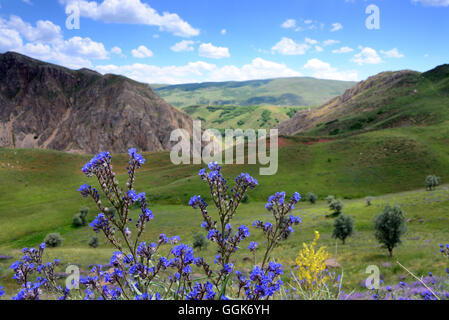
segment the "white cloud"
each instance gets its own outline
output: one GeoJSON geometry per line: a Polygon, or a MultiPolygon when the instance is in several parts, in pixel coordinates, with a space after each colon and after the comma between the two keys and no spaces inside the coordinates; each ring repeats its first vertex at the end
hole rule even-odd
{"type": "Polygon", "coordinates": [[[133,57],[138,58],[146,58],[151,57],[153,56],[153,52],[149,49],[143,45],[142,45],[137,48],[138,49],[133,49],[132,52],[133,57]]]}
{"type": "Polygon", "coordinates": [[[175,52],[179,52],[194,51],[194,46],[193,48],[194,41],[188,40],[182,40],[171,47],[171,50],[175,52]]]}
{"type": "Polygon", "coordinates": [[[68,55],[78,56],[90,59],[108,59],[108,54],[102,43],[96,42],[88,38],[82,38],[77,36],[71,38],[68,40],[57,44],[56,48],[63,53],[70,54],[68,55]]]}
{"type": "Polygon", "coordinates": [[[213,70],[209,78],[210,81],[222,81],[235,80],[242,81],[258,79],[263,79],[285,77],[292,77],[301,76],[301,73],[289,68],[285,64],[281,64],[259,58],[254,58],[250,64],[246,64],[239,68],[233,65],[226,66],[213,70]]]}
{"type": "Polygon", "coordinates": [[[222,35],[226,35],[227,34],[227,30],[226,29],[222,29],[221,32],[222,35]]]}
{"type": "Polygon", "coordinates": [[[11,29],[3,28],[0,25],[0,50],[3,51],[16,51],[22,47],[23,43],[22,39],[19,33],[15,30],[11,29]]]}
{"type": "Polygon", "coordinates": [[[400,53],[399,52],[397,48],[394,48],[394,49],[387,51],[385,51],[381,50],[380,52],[387,58],[403,58],[404,56],[404,54],[400,53]]]}
{"type": "Polygon", "coordinates": [[[412,0],[413,3],[420,3],[424,5],[424,6],[443,7],[448,7],[449,5],[449,0],[412,0]]]}
{"type": "Polygon", "coordinates": [[[141,82],[174,84],[207,81],[240,81],[272,78],[301,76],[301,73],[289,68],[284,64],[268,61],[261,58],[256,58],[250,62],[240,67],[233,65],[229,65],[221,67],[202,61],[192,62],[182,66],[172,66],[160,67],[152,65],[142,64],[136,64],[123,66],[109,65],[97,66],[96,70],[102,73],[111,73],[120,74],[141,82]]]}
{"type": "MultiPolygon", "coordinates": [[[[293,40],[289,38],[283,37],[272,49],[273,52],[277,52],[284,55],[304,55],[310,47],[310,45],[306,43],[297,43],[293,40]]],[[[312,41],[314,40],[308,39],[312,41]]],[[[307,43],[307,38],[306,41],[307,43]]]]}
{"type": "Polygon", "coordinates": [[[378,64],[383,62],[383,60],[382,59],[374,49],[367,47],[363,48],[362,46],[361,48],[361,52],[355,55],[351,61],[352,61],[360,65],[369,64],[378,64]]]}
{"type": "Polygon", "coordinates": [[[197,82],[198,77],[204,77],[209,72],[216,68],[216,65],[200,61],[196,62],[191,62],[183,66],[170,66],[162,67],[138,63],[131,65],[118,66],[114,65],[109,65],[97,66],[96,70],[104,74],[107,73],[111,73],[123,75],[140,82],[153,83],[176,84],[192,82],[197,82]]]}
{"type": "Polygon", "coordinates": [[[331,39],[327,40],[326,40],[322,43],[326,46],[330,46],[340,43],[340,41],[331,39]]]}
{"type": "Polygon", "coordinates": [[[313,77],[323,79],[337,80],[350,81],[358,81],[358,73],[355,71],[340,71],[336,68],[331,67],[331,65],[318,59],[314,58],[309,60],[304,66],[304,69],[311,70],[313,77]]]}
{"type": "Polygon", "coordinates": [[[352,52],[355,50],[349,47],[345,46],[343,47],[342,47],[338,49],[333,50],[332,52],[338,54],[342,54],[352,52]]]}
{"type": "Polygon", "coordinates": [[[312,24],[313,21],[309,19],[310,20],[305,20],[304,23],[307,24],[312,24]]]}
{"type": "Polygon", "coordinates": [[[204,43],[202,44],[201,44],[198,50],[199,55],[203,57],[215,59],[229,58],[230,56],[229,49],[225,47],[217,47],[213,45],[210,43],[204,43]]]}
{"type": "Polygon", "coordinates": [[[15,30],[21,34],[26,40],[31,41],[52,42],[62,40],[61,28],[50,21],[46,20],[45,21],[41,20],[37,21],[35,27],[28,23],[23,21],[20,17],[11,14],[9,21],[3,20],[0,23],[4,27],[10,28],[15,30]]]}
{"type": "Polygon", "coordinates": [[[313,39],[307,38],[305,38],[305,41],[307,44],[314,45],[318,43],[318,41],[313,39]]]}
{"type": "Polygon", "coordinates": [[[283,28],[289,29],[290,28],[295,28],[296,26],[296,20],[292,19],[289,19],[285,21],[281,26],[283,28]]]}
{"type": "Polygon", "coordinates": [[[76,0],[59,0],[68,5],[75,4],[79,6],[81,16],[100,21],[112,23],[140,24],[159,27],[160,30],[169,32],[182,37],[189,37],[199,35],[200,31],[194,28],[188,23],[180,18],[177,14],[165,12],[161,14],[147,4],[139,0],[104,0],[100,3],[96,1],[76,0]]]}
{"type": "Polygon", "coordinates": [[[116,55],[122,55],[122,49],[120,47],[114,46],[116,47],[111,48],[111,53],[115,54],[116,55]]]}
{"type": "Polygon", "coordinates": [[[318,52],[322,52],[324,49],[320,46],[316,45],[318,46],[315,46],[315,50],[318,52]]]}
{"type": "Polygon", "coordinates": [[[343,27],[341,23],[333,23],[332,26],[331,30],[329,31],[334,32],[335,32],[340,30],[344,28],[343,27]]]}

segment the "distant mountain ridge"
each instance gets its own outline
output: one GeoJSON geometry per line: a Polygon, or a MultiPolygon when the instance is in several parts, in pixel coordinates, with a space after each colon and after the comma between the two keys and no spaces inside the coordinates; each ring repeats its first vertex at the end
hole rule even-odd
{"type": "Polygon", "coordinates": [[[171,131],[180,127],[192,133],[192,120],[186,113],[178,110],[157,96],[149,86],[121,76],[113,75],[103,75],[88,69],[72,70],[30,58],[14,52],[0,53],[0,147],[15,148],[37,148],[84,153],[94,153],[106,150],[116,153],[126,152],[128,148],[135,147],[143,151],[169,150],[171,131]]]}
{"type": "Polygon", "coordinates": [[[398,127],[424,125],[439,123],[449,120],[449,65],[442,65],[424,73],[408,70],[392,72],[383,72],[357,84],[341,95],[330,100],[321,106],[310,110],[299,111],[293,118],[278,125],[281,134],[286,135],[306,134],[319,136],[348,134],[362,131],[398,127]]]}
{"type": "Polygon", "coordinates": [[[223,105],[246,106],[262,105],[285,106],[313,106],[320,105],[330,99],[342,93],[347,89],[353,86],[357,82],[353,82],[330,80],[325,80],[303,77],[304,78],[297,77],[295,78],[283,78],[260,80],[243,81],[213,82],[172,85],[164,85],[158,84],[152,85],[155,92],[162,98],[175,106],[182,108],[194,105],[223,105]]]}

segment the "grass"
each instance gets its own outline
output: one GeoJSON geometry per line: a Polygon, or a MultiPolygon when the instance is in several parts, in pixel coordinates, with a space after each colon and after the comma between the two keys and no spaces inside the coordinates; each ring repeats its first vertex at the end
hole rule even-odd
{"type": "MultiPolygon", "coordinates": [[[[290,193],[297,191],[304,195],[311,190],[323,200],[329,193],[345,200],[344,213],[354,216],[356,233],[343,247],[330,238],[333,221],[326,218],[327,206],[322,200],[315,205],[302,202],[295,212],[305,221],[298,229],[276,252],[276,257],[285,264],[286,270],[291,270],[302,242],[312,240],[314,229],[321,232],[320,244],[327,246],[331,254],[344,267],[346,289],[351,290],[366,278],[365,270],[368,265],[375,264],[379,266],[386,282],[393,283],[405,272],[395,265],[396,259],[416,274],[423,275],[430,271],[437,275],[444,272],[446,262],[438,253],[438,244],[447,242],[449,193],[446,185],[433,192],[423,191],[426,174],[435,173],[447,181],[449,169],[448,128],[442,125],[433,127],[400,128],[368,133],[329,142],[310,143],[317,140],[301,138],[283,138],[278,173],[274,176],[258,176],[258,166],[225,166],[224,171],[225,177],[232,177],[245,170],[259,179],[260,186],[250,193],[250,203],[242,206],[233,224],[250,224],[257,219],[269,219],[270,215],[264,210],[264,203],[269,195],[282,189],[290,193]],[[386,250],[380,248],[373,237],[372,218],[380,213],[386,204],[401,204],[411,222],[402,246],[395,250],[395,259],[390,259],[386,250]],[[365,196],[374,196],[373,206],[367,207],[364,200],[365,196]],[[388,262],[392,266],[382,267],[388,262]]],[[[73,263],[78,264],[86,271],[91,263],[107,263],[112,251],[101,237],[101,246],[96,249],[89,248],[87,243],[93,234],[88,227],[76,229],[71,226],[72,217],[83,205],[92,208],[88,219],[93,220],[95,213],[91,202],[83,199],[76,190],[82,183],[90,182],[79,170],[91,156],[39,150],[18,150],[0,149],[0,254],[20,257],[20,248],[38,245],[49,232],[59,232],[64,238],[63,247],[48,250],[49,257],[61,257],[64,266],[73,263]]],[[[145,191],[150,197],[155,219],[145,236],[145,240],[155,240],[159,234],[180,235],[186,243],[192,242],[201,222],[200,214],[185,206],[192,195],[201,194],[207,199],[208,190],[197,175],[200,165],[171,166],[168,153],[145,154],[149,162],[138,172],[137,191],[145,191]]],[[[0,261],[0,283],[9,291],[14,287],[8,267],[11,261],[0,261]]],[[[113,162],[120,181],[125,181],[127,155],[114,155],[113,162]]],[[[240,250],[237,259],[247,270],[251,263],[241,261],[250,256],[246,250],[240,250]]],[[[210,245],[202,254],[210,259],[214,256],[214,248],[210,245]]],[[[251,228],[255,240],[263,242],[259,233],[251,228]]]]}
{"type": "Polygon", "coordinates": [[[193,119],[201,120],[203,128],[230,129],[252,129],[256,128],[261,129],[270,129],[277,126],[280,123],[291,118],[298,110],[305,109],[302,107],[290,107],[266,106],[203,106],[198,105],[194,106],[191,106],[184,109],[193,119]]]}

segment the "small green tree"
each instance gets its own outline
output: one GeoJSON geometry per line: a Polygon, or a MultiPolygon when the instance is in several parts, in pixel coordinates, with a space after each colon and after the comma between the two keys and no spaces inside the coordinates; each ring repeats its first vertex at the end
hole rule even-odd
{"type": "Polygon", "coordinates": [[[349,216],[344,215],[340,215],[335,221],[334,223],[333,238],[339,239],[345,244],[346,239],[352,235],[353,233],[354,227],[354,223],[353,219],[349,216]]]}
{"type": "Polygon", "coordinates": [[[371,206],[372,205],[373,197],[367,197],[365,198],[366,204],[367,206],[371,206]]]}
{"type": "Polygon", "coordinates": [[[336,199],[335,198],[333,195],[328,195],[326,199],[327,203],[329,204],[336,199]]]}
{"type": "Polygon", "coordinates": [[[329,203],[329,207],[331,211],[332,210],[335,216],[338,215],[340,215],[343,209],[344,205],[342,201],[340,200],[334,199],[329,203]]]}
{"type": "Polygon", "coordinates": [[[428,175],[425,182],[426,184],[426,189],[427,191],[431,191],[435,189],[440,183],[440,177],[438,177],[434,175],[428,175]]]}
{"type": "Polygon", "coordinates": [[[89,240],[88,245],[93,248],[97,248],[99,245],[99,241],[98,237],[94,236],[89,240]]]}
{"type": "Polygon", "coordinates": [[[318,199],[317,195],[313,194],[315,193],[309,192],[306,196],[307,199],[311,204],[315,204],[318,199]]]}
{"type": "Polygon", "coordinates": [[[61,245],[63,240],[63,239],[59,233],[51,233],[47,235],[44,240],[45,244],[49,247],[57,247],[61,245]]]}
{"type": "Polygon", "coordinates": [[[73,216],[72,225],[75,227],[79,227],[86,226],[88,222],[87,220],[87,216],[89,211],[89,209],[85,207],[81,209],[79,213],[75,214],[74,218],[73,216]]]}
{"type": "Polygon", "coordinates": [[[241,202],[241,203],[246,204],[250,202],[250,198],[249,198],[248,194],[245,194],[242,199],[241,202]]]}
{"type": "Polygon", "coordinates": [[[197,249],[201,250],[207,248],[208,244],[206,237],[201,233],[196,233],[193,238],[193,249],[197,249]]]}
{"type": "Polygon", "coordinates": [[[405,233],[407,229],[405,217],[401,208],[397,206],[393,207],[387,206],[381,214],[375,217],[374,221],[375,237],[384,247],[388,249],[391,258],[393,255],[393,249],[401,243],[401,236],[405,233]]]}

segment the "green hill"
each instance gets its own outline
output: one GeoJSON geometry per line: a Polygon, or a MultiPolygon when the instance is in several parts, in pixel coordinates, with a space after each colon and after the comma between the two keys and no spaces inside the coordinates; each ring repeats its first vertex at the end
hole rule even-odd
{"type": "Polygon", "coordinates": [[[187,84],[165,86],[157,84],[151,86],[157,94],[172,105],[182,108],[194,105],[233,105],[240,106],[263,105],[292,106],[313,106],[320,105],[332,98],[343,93],[347,89],[353,86],[355,82],[314,79],[315,78],[281,78],[277,79],[259,80],[237,82],[227,82],[187,84]]]}
{"type": "Polygon", "coordinates": [[[202,127],[205,128],[228,129],[234,129],[238,128],[243,129],[268,129],[276,127],[280,123],[293,117],[296,112],[306,108],[304,107],[289,107],[267,106],[206,106],[195,105],[182,109],[194,119],[202,121],[202,127]]]}
{"type": "Polygon", "coordinates": [[[388,128],[414,126],[426,126],[432,124],[440,124],[449,120],[449,65],[443,65],[424,73],[411,71],[385,72],[372,77],[358,84],[340,96],[333,99],[320,107],[307,111],[298,112],[293,118],[279,125],[280,133],[289,135],[298,134],[304,135],[327,136],[346,135],[388,128]]]}

